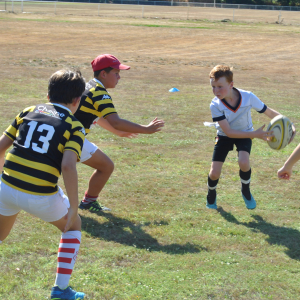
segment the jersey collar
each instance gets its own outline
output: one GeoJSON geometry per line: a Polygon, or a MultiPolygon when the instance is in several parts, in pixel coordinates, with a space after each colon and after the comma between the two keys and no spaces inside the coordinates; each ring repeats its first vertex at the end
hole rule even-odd
{"type": "Polygon", "coordinates": [[[94,78],[94,81],[98,83],[104,87],[104,86],[98,79],[94,78]]]}
{"type": "Polygon", "coordinates": [[[57,103],[56,103],[49,102],[45,104],[48,104],[58,106],[62,108],[67,110],[72,114],[71,110],[65,106],[57,103]]]}
{"type": "Polygon", "coordinates": [[[240,107],[242,102],[242,98],[240,92],[235,88],[232,89],[236,90],[239,94],[239,98],[236,106],[234,107],[231,106],[225,99],[221,99],[221,101],[227,108],[235,113],[240,107]]]}

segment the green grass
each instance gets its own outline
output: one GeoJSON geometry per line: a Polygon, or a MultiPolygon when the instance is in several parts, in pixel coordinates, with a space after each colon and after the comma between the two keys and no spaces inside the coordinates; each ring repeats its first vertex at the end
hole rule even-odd
{"type": "MultiPolygon", "coordinates": [[[[71,280],[71,285],[87,294],[86,299],[102,300],[149,299],[177,300],[220,299],[248,300],[265,299],[299,299],[300,266],[299,183],[299,165],[296,169],[290,182],[279,182],[275,172],[283,163],[299,141],[298,135],[293,143],[281,151],[271,150],[264,141],[254,140],[251,156],[252,168],[252,191],[258,205],[254,211],[246,210],[240,192],[239,172],[235,151],[230,153],[224,166],[218,189],[218,212],[205,209],[206,185],[214,142],[215,130],[203,127],[203,122],[210,120],[209,104],[212,97],[211,89],[207,83],[199,82],[200,76],[207,76],[208,66],[196,67],[193,71],[182,74],[170,72],[169,76],[158,78],[155,67],[147,73],[139,73],[131,79],[130,74],[124,76],[116,89],[110,92],[121,117],[144,124],[156,116],[165,119],[166,125],[163,132],[148,136],[142,135],[132,140],[116,137],[100,128],[94,128],[88,139],[96,144],[115,162],[115,171],[101,194],[101,202],[111,208],[113,212],[96,214],[80,211],[83,232],[81,248],[71,280]],[[180,83],[180,93],[168,93],[174,82],[180,83]]],[[[56,228],[22,212],[9,236],[0,247],[0,298],[8,300],[26,300],[49,299],[49,292],[55,278],[57,250],[60,234],[56,228]]],[[[31,70],[26,78],[17,72],[0,81],[1,131],[6,128],[24,106],[46,101],[47,79],[58,68],[70,66],[73,62],[55,57],[48,57],[43,60],[24,58],[19,58],[17,67],[31,70]],[[50,71],[46,76],[45,68],[50,71]]],[[[299,126],[297,79],[285,78],[288,82],[285,86],[275,80],[275,75],[268,80],[257,78],[258,85],[245,73],[245,83],[243,88],[252,90],[271,107],[287,115],[299,126]]],[[[78,164],[80,196],[85,192],[92,170],[86,166],[78,164]]],[[[268,123],[267,119],[253,111],[252,115],[255,128],[268,123]]],[[[82,72],[90,72],[88,64],[81,64],[82,72]]]]}

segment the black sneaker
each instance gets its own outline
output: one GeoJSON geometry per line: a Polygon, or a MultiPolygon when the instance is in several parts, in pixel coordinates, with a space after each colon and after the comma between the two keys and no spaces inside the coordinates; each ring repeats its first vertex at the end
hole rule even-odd
{"type": "Polygon", "coordinates": [[[79,207],[81,209],[86,210],[90,210],[92,212],[109,211],[111,211],[111,209],[101,205],[98,201],[91,202],[86,204],[82,201],[81,200],[79,207]]]}

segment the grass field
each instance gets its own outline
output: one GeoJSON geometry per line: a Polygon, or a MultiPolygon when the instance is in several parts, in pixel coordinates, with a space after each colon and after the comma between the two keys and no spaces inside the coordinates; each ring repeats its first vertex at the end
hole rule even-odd
{"type": "MultiPolygon", "coordinates": [[[[93,214],[81,211],[83,234],[80,252],[71,280],[73,287],[87,294],[86,299],[131,299],[233,299],[237,300],[268,299],[299,299],[300,261],[300,237],[298,188],[300,183],[299,165],[295,167],[291,182],[282,182],[277,179],[276,172],[299,142],[299,134],[295,138],[294,142],[281,151],[271,150],[264,141],[254,140],[251,157],[252,167],[252,192],[258,204],[254,211],[247,211],[241,197],[236,152],[229,153],[218,187],[218,212],[205,209],[206,185],[214,142],[215,131],[204,127],[202,122],[211,120],[209,106],[212,96],[207,74],[215,64],[224,63],[233,66],[235,86],[252,91],[269,106],[289,116],[299,131],[300,27],[261,23],[228,23],[209,21],[209,14],[204,20],[151,19],[72,16],[29,15],[2,13],[0,17],[0,106],[0,125],[2,132],[24,107],[46,101],[47,80],[54,71],[66,67],[79,67],[88,81],[92,76],[90,61],[100,53],[112,53],[132,68],[128,71],[122,71],[120,82],[111,94],[120,116],[135,122],[146,124],[156,116],[165,120],[166,124],[162,133],[130,139],[118,138],[100,128],[93,129],[88,139],[96,144],[115,161],[115,171],[101,194],[101,202],[113,210],[109,213],[93,214]],[[175,86],[181,91],[175,94],[167,91],[175,86]]],[[[27,300],[48,299],[55,278],[57,250],[60,234],[57,229],[25,213],[21,213],[10,235],[0,247],[0,298],[8,300],[27,300]]],[[[86,190],[91,170],[83,165],[78,165],[80,195],[86,190]]],[[[255,129],[268,122],[266,116],[252,112],[255,129]]]]}
{"type": "Polygon", "coordinates": [[[266,10],[256,9],[256,6],[250,5],[253,9],[245,9],[232,6],[227,5],[227,8],[217,7],[211,7],[214,1],[206,1],[211,3],[206,6],[195,6],[193,2],[188,5],[182,6],[165,6],[141,5],[118,4],[102,3],[80,3],[52,1],[0,1],[0,12],[6,12],[26,15],[38,15],[40,14],[52,16],[63,16],[66,18],[77,16],[81,18],[95,18],[100,19],[111,18],[116,19],[125,17],[139,19],[143,18],[160,19],[194,20],[225,21],[256,23],[260,22],[265,23],[279,23],[283,25],[300,25],[300,16],[299,11],[280,10],[280,6],[272,10],[266,10]]]}

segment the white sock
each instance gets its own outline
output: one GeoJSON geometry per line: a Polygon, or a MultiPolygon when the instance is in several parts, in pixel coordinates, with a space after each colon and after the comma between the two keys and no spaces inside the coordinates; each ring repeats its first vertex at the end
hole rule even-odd
{"type": "Polygon", "coordinates": [[[64,289],[68,287],[70,278],[75,264],[80,246],[81,238],[81,231],[69,231],[66,233],[62,233],[58,251],[58,258],[57,271],[55,283],[59,288],[64,289]]]}
{"type": "Polygon", "coordinates": [[[98,196],[99,195],[95,196],[91,196],[87,194],[87,193],[86,191],[84,197],[82,201],[83,201],[83,203],[87,204],[93,202],[95,202],[97,200],[98,196]]]}

